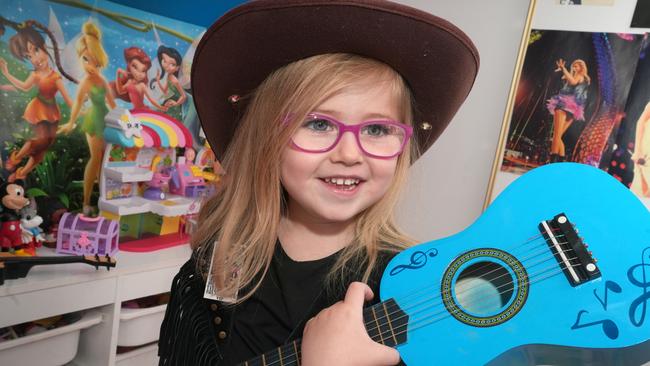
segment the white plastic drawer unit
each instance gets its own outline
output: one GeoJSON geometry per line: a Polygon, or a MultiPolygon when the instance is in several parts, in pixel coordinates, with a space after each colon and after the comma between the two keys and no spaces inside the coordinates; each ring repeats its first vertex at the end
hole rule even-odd
{"type": "Polygon", "coordinates": [[[66,364],[74,359],[77,352],[81,330],[94,326],[102,321],[102,316],[99,312],[93,311],[87,311],[80,319],[73,323],[61,327],[3,342],[0,343],[0,365],[27,365],[50,366],[57,366],[66,364]]]}
{"type": "Polygon", "coordinates": [[[118,346],[137,346],[146,344],[158,340],[160,331],[160,327],[162,323],[167,305],[163,304],[154,307],[134,309],[128,308],[122,308],[120,314],[120,321],[118,333],[118,346]]]}

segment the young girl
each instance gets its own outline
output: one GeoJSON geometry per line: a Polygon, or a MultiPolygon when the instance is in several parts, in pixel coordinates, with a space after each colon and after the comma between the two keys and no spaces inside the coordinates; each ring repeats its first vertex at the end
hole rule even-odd
{"type": "Polygon", "coordinates": [[[564,59],[560,59],[556,61],[556,67],[555,72],[561,72],[564,84],[561,90],[547,101],[547,108],[553,117],[553,135],[550,148],[551,162],[562,161],[566,160],[565,146],[562,137],[575,120],[584,120],[584,110],[587,99],[587,91],[591,80],[588,74],[587,65],[583,60],[577,59],[571,64],[571,71],[567,70],[564,59]]]}
{"type": "Polygon", "coordinates": [[[234,365],[296,340],[293,353],[266,364],[334,365],[394,365],[400,361],[397,351],[371,340],[362,323],[364,301],[377,300],[382,271],[394,254],[413,242],[394,223],[392,212],[411,164],[438,137],[468,93],[478,70],[478,55],[469,38],[448,22],[412,8],[385,1],[346,1],[262,0],[249,3],[226,14],[205,33],[194,58],[192,80],[195,102],[205,133],[229,177],[221,190],[202,206],[198,230],[192,238],[193,255],[174,280],[159,343],[160,365],[234,365]]]}
{"type": "Polygon", "coordinates": [[[116,72],[116,78],[115,82],[111,84],[117,97],[133,104],[133,108],[150,108],[144,104],[144,97],[156,108],[163,111],[167,111],[167,107],[163,106],[156,102],[148,92],[148,80],[147,73],[151,66],[151,60],[143,49],[136,47],[129,47],[124,50],[124,57],[127,64],[126,70],[118,68],[116,72]]]}
{"type": "Polygon", "coordinates": [[[14,87],[26,93],[36,86],[38,91],[35,97],[30,101],[25,110],[23,117],[32,127],[33,137],[25,142],[19,150],[11,152],[9,157],[4,165],[7,170],[14,172],[8,177],[9,182],[24,179],[43,159],[48,149],[55,141],[57,128],[61,117],[61,113],[55,99],[57,93],[61,93],[65,103],[71,106],[72,102],[60,76],[50,65],[49,61],[51,57],[46,49],[44,37],[31,25],[18,30],[16,34],[10,38],[9,47],[14,56],[22,60],[29,60],[34,69],[24,81],[18,79],[9,72],[6,61],[0,57],[0,71],[14,87]],[[30,157],[22,167],[17,167],[25,157],[30,157]]]}
{"type": "Polygon", "coordinates": [[[91,214],[90,198],[95,181],[98,179],[104,150],[103,132],[105,127],[105,117],[109,110],[115,108],[115,102],[107,82],[101,74],[101,69],[107,65],[108,58],[101,43],[101,34],[97,26],[90,22],[86,22],[82,29],[83,34],[79,39],[77,45],[77,52],[86,75],[80,84],[76,99],[70,115],[69,122],[58,129],[60,133],[69,133],[75,128],[77,119],[82,105],[89,97],[91,105],[83,118],[82,129],[85,133],[90,153],[90,157],[86,165],[84,172],[83,201],[83,212],[86,216],[91,214]]]}

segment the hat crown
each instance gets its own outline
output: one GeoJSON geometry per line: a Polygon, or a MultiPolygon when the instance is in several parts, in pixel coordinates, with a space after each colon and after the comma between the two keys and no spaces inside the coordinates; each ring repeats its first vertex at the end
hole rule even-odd
{"type": "Polygon", "coordinates": [[[415,126],[414,137],[419,151],[424,152],[434,142],[451,120],[471,89],[479,68],[479,54],[469,37],[448,21],[418,9],[384,0],[339,1],[335,0],[256,0],[233,9],[217,20],[204,35],[196,50],[191,73],[195,105],[206,136],[217,156],[222,157],[233,135],[245,103],[238,96],[250,94],[270,73],[292,62],[319,54],[332,53],[350,53],[378,60],[389,65],[402,75],[412,92],[415,103],[415,126]]]}

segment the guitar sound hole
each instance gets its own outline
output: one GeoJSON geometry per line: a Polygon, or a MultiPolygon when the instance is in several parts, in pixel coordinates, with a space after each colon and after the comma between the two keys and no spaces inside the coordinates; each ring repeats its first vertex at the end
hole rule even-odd
{"type": "Polygon", "coordinates": [[[489,316],[499,312],[507,305],[513,295],[513,278],[509,272],[501,265],[494,262],[482,261],[473,264],[464,269],[457,278],[454,288],[455,297],[458,304],[467,311],[481,317],[489,316]]]}

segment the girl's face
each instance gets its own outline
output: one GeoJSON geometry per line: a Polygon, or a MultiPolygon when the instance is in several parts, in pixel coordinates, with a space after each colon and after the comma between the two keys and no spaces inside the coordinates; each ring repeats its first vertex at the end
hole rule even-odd
{"type": "MultiPolygon", "coordinates": [[[[324,153],[310,153],[299,151],[290,145],[285,148],[281,163],[281,181],[288,194],[288,209],[290,217],[300,217],[314,223],[349,223],[360,213],[381,199],[388,189],[393,179],[397,163],[397,157],[389,159],[379,159],[366,156],[359,147],[353,133],[344,133],[339,142],[332,150],[324,153]]],[[[397,99],[385,84],[376,82],[362,82],[328,99],[316,108],[313,112],[332,117],[346,124],[353,125],[372,119],[382,119],[399,120],[399,111],[397,99]]]]}
{"type": "Polygon", "coordinates": [[[146,78],[148,69],[146,65],[138,60],[134,58],[129,62],[128,66],[128,70],[129,72],[133,77],[135,81],[140,82],[144,81],[146,78]]]}
{"type": "Polygon", "coordinates": [[[26,57],[32,64],[36,70],[40,70],[45,69],[49,65],[47,53],[43,50],[37,47],[30,42],[27,42],[27,50],[26,57]]]}
{"type": "Polygon", "coordinates": [[[96,75],[98,74],[101,67],[98,63],[96,59],[92,56],[88,50],[85,50],[80,56],[83,68],[88,75],[96,75]]]}
{"type": "Polygon", "coordinates": [[[164,69],[166,73],[171,74],[175,73],[178,70],[179,66],[174,58],[171,57],[164,53],[162,53],[162,57],[161,64],[162,68],[164,69]]]}

